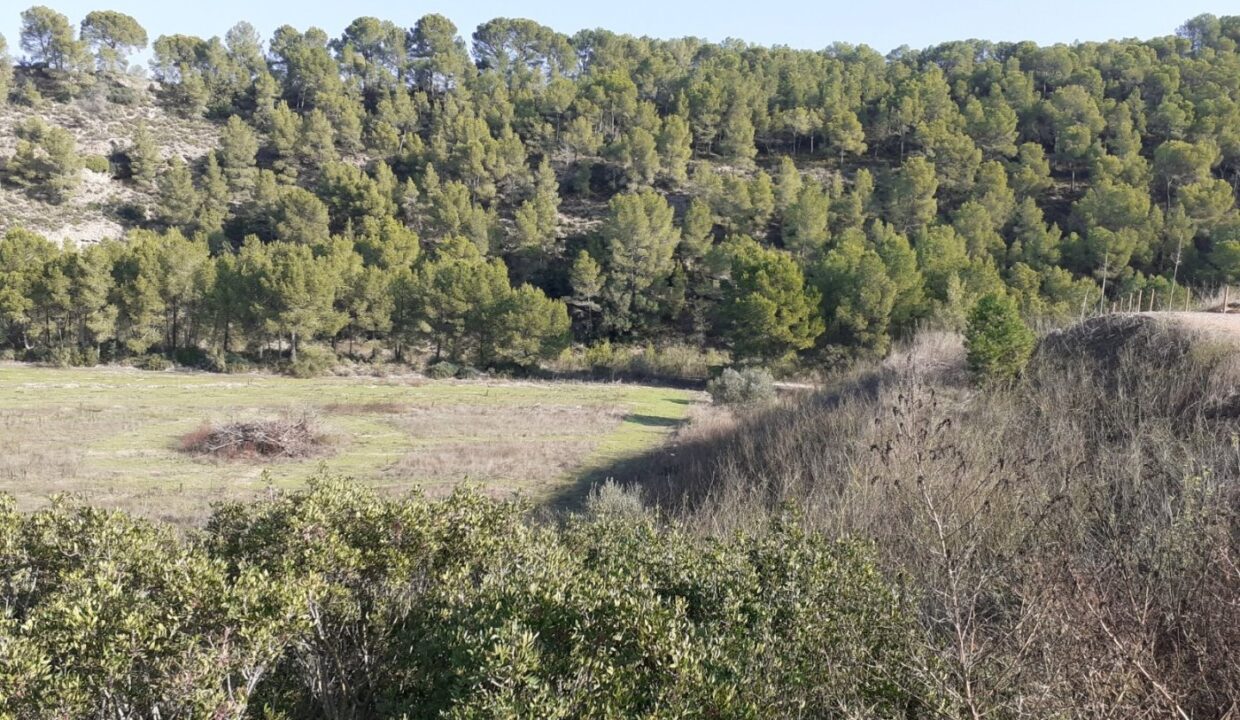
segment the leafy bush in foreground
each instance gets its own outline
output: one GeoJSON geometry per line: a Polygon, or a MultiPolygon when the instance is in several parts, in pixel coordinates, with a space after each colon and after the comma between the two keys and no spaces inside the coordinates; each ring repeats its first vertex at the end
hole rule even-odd
{"type": "Polygon", "coordinates": [[[351,484],[326,482],[306,491],[258,503],[221,506],[203,534],[179,539],[172,530],[117,514],[59,503],[33,514],[19,514],[7,499],[0,506],[0,715],[20,717],[542,717],[825,717],[847,708],[867,708],[867,717],[916,717],[923,702],[909,673],[915,644],[900,598],[878,575],[864,547],[806,532],[796,522],[776,521],[764,532],[710,540],[634,517],[577,518],[558,528],[531,526],[518,507],[465,490],[440,503],[412,497],[387,501],[351,484]]]}

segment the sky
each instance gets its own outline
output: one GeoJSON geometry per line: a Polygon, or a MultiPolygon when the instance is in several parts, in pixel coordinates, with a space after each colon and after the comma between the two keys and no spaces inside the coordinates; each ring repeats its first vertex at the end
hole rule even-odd
{"type": "MultiPolygon", "coordinates": [[[[1033,40],[1039,44],[1138,37],[1147,38],[1170,34],[1185,20],[1207,11],[1217,15],[1240,14],[1240,0],[926,0],[648,0],[424,0],[416,3],[391,0],[120,0],[26,0],[49,5],[77,23],[90,10],[107,9],[129,13],[145,26],[152,39],[161,34],[183,33],[207,37],[224,34],[237,20],[249,20],[266,39],[280,25],[289,24],[300,29],[315,25],[335,37],[355,17],[371,15],[411,27],[424,13],[442,13],[456,24],[467,41],[477,24],[496,17],[526,17],[570,35],[583,28],[604,28],[616,32],[664,38],[694,36],[713,41],[735,38],[762,45],[785,45],[801,49],[821,49],[837,41],[868,45],[883,53],[903,45],[919,49],[944,41],[976,38],[997,41],[1033,40]]],[[[0,32],[9,40],[10,54],[21,54],[16,45],[23,0],[6,0],[0,8],[0,32]]]]}

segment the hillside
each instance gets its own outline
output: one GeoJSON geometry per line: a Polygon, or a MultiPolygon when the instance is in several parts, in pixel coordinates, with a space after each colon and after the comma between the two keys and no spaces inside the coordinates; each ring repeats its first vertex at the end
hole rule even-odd
{"type": "MultiPolygon", "coordinates": [[[[121,105],[99,97],[84,98],[65,103],[46,101],[33,108],[13,103],[0,103],[0,156],[9,156],[16,150],[18,125],[33,117],[71,131],[79,153],[110,158],[124,151],[137,123],[142,121],[150,129],[163,160],[177,155],[189,162],[197,162],[215,146],[218,127],[207,120],[193,120],[168,113],[147,90],[145,82],[135,79],[121,79],[123,86],[131,88],[136,102],[130,105],[121,105]]],[[[9,187],[0,187],[0,232],[19,227],[37,232],[56,242],[93,243],[108,238],[120,238],[135,224],[133,217],[124,214],[129,207],[151,207],[158,203],[158,194],[117,178],[113,172],[97,172],[84,168],[79,172],[81,186],[67,202],[53,203],[9,187]]]]}
{"type": "Polygon", "coordinates": [[[1240,223],[1235,188],[1240,162],[1239,20],[1200,15],[1167,37],[1058,46],[967,41],[882,56],[870,48],[836,45],[821,51],[629,37],[596,30],[567,37],[527,20],[495,19],[465,37],[446,17],[428,14],[408,29],[378,18],[361,17],[337,33],[283,26],[267,39],[243,22],[222,38],[148,37],[139,20],[119,13],[91,14],[81,26],[48,8],[24,11],[20,46],[33,49],[11,69],[4,59],[0,202],[10,255],[40,258],[2,280],[30,309],[6,315],[4,340],[12,354],[75,361],[183,351],[266,362],[307,344],[365,344],[377,360],[425,354],[475,365],[528,367],[556,356],[566,344],[684,344],[727,352],[733,360],[792,372],[883,356],[894,341],[927,324],[957,329],[979,298],[1001,294],[1014,298],[1025,318],[1058,323],[1139,291],[1181,304],[1186,288],[1209,289],[1240,278],[1240,223]],[[110,276],[66,274],[85,321],[36,280],[59,263],[91,268],[110,276]],[[104,237],[128,240],[81,258],[46,247],[17,228],[87,246],[104,237]],[[149,69],[129,66],[134,51],[150,46],[149,69]],[[474,287],[447,280],[467,268],[474,287]]]}

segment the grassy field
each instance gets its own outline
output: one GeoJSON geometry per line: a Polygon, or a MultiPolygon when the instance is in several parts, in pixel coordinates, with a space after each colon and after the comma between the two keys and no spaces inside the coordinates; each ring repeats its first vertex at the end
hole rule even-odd
{"type": "Polygon", "coordinates": [[[21,507],[35,507],[53,492],[81,493],[94,503],[179,522],[192,522],[203,515],[212,501],[250,496],[269,487],[295,487],[318,472],[349,475],[392,492],[419,486],[431,494],[443,493],[462,480],[477,481],[501,497],[518,494],[541,501],[572,496],[582,480],[598,476],[606,467],[658,444],[684,417],[698,396],[682,390],[616,384],[428,381],[417,377],[332,377],[305,381],[267,375],[223,375],[183,372],[148,372],[125,368],[59,369],[0,363],[0,492],[15,495],[21,507]],[[180,437],[207,423],[312,413],[331,440],[326,455],[312,459],[265,462],[219,460],[189,455],[179,449],[180,437]]]}

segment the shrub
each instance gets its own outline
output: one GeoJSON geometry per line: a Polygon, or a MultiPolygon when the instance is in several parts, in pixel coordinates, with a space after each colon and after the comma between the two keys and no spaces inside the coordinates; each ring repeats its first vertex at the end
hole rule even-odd
{"type": "Polygon", "coordinates": [[[115,84],[108,89],[107,96],[108,101],[118,105],[131,106],[139,104],[141,97],[137,91],[125,84],[115,84]]]}
{"type": "Polygon", "coordinates": [[[98,348],[94,347],[86,347],[74,353],[73,364],[80,367],[92,367],[100,364],[100,352],[98,348]]]}
{"type": "Polygon", "coordinates": [[[593,518],[608,518],[612,517],[629,518],[638,518],[646,516],[647,512],[640,495],[640,489],[634,486],[623,486],[609,478],[603,482],[592,487],[586,499],[585,507],[588,515],[593,518]]]}
{"type": "Polygon", "coordinates": [[[972,371],[984,380],[1001,380],[1014,378],[1021,373],[1032,354],[1037,339],[1021,318],[1015,300],[1008,296],[992,293],[981,298],[969,314],[965,335],[965,343],[968,365],[972,371]]]}
{"type": "Polygon", "coordinates": [[[604,340],[600,343],[587,347],[584,354],[584,361],[589,368],[596,371],[601,370],[610,369],[614,367],[616,363],[616,353],[609,341],[604,340]]]}
{"type": "Polygon", "coordinates": [[[163,356],[155,354],[148,354],[134,358],[133,363],[134,367],[144,370],[153,371],[165,371],[171,369],[173,363],[163,356]]]}
{"type": "Polygon", "coordinates": [[[436,379],[446,379],[455,377],[460,370],[460,367],[453,363],[448,361],[441,361],[430,365],[426,369],[426,375],[431,378],[436,379]]]}
{"type": "Polygon", "coordinates": [[[176,364],[185,367],[208,370],[213,369],[209,353],[198,347],[180,347],[173,354],[176,364]]]}
{"type": "Polygon", "coordinates": [[[751,368],[738,371],[732,368],[727,368],[719,376],[708,383],[707,390],[716,404],[739,405],[764,403],[773,399],[775,394],[774,381],[770,373],[763,369],[751,368]]]}
{"type": "Polygon", "coordinates": [[[284,373],[293,377],[303,379],[321,376],[330,372],[337,362],[337,357],[330,349],[313,346],[306,346],[299,349],[296,359],[285,364],[284,373]]]}
{"type": "Polygon", "coordinates": [[[460,366],[455,374],[455,378],[463,380],[471,380],[481,378],[485,374],[476,368],[469,366],[460,366]]]}
{"type": "Polygon", "coordinates": [[[92,154],[83,156],[83,167],[93,172],[100,173],[110,173],[110,162],[105,156],[92,154]]]}
{"type": "Polygon", "coordinates": [[[63,346],[58,346],[51,349],[48,356],[48,362],[56,367],[65,368],[73,366],[76,353],[73,349],[63,346]]]}

